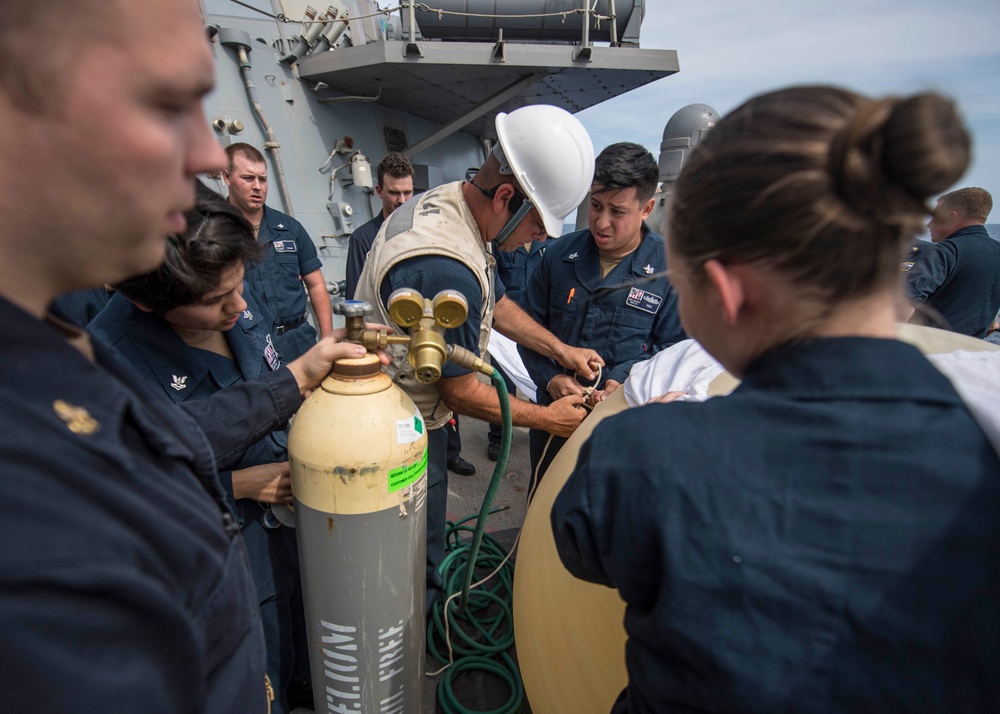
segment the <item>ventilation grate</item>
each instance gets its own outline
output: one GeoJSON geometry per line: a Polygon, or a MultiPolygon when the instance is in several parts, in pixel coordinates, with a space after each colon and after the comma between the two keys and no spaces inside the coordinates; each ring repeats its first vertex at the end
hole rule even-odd
{"type": "Polygon", "coordinates": [[[400,153],[405,151],[408,147],[408,140],[405,131],[392,127],[384,127],[384,137],[387,151],[400,153]]]}

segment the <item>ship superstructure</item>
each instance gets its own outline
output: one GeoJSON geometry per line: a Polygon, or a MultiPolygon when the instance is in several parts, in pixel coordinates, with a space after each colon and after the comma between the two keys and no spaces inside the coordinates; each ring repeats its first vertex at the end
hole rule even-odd
{"type": "MultiPolygon", "coordinates": [[[[389,151],[405,153],[415,165],[415,189],[419,191],[464,177],[469,169],[478,167],[495,136],[495,114],[530,104],[551,104],[576,112],[678,71],[676,51],[640,48],[639,39],[645,0],[449,0],[378,7],[372,0],[336,0],[319,8],[298,0],[205,0],[206,19],[217,60],[217,87],[205,104],[220,144],[247,141],[266,153],[272,179],[271,204],[301,221],[317,244],[331,295],[338,296],[350,233],[381,209],[371,186],[371,169],[389,151]]],[[[214,187],[224,193],[221,178],[214,187]]]]}

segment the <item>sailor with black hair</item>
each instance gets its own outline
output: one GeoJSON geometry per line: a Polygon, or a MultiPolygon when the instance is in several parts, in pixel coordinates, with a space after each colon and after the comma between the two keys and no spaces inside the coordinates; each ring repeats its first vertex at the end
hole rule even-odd
{"type": "MultiPolygon", "coordinates": [[[[593,404],[610,394],[624,382],[632,365],[685,338],[676,310],[676,296],[667,279],[664,239],[644,223],[653,208],[659,168],[650,152],[638,144],[624,142],[607,146],[597,157],[589,201],[589,228],[563,236],[546,251],[524,290],[523,303],[526,312],[568,344],[595,349],[605,360],[604,370],[590,397],[593,404]]],[[[584,386],[556,362],[524,346],[518,347],[525,365],[537,388],[538,403],[547,404],[566,395],[584,395],[584,386]]],[[[535,428],[529,435],[532,470],[541,476],[566,439],[535,428]]]]}

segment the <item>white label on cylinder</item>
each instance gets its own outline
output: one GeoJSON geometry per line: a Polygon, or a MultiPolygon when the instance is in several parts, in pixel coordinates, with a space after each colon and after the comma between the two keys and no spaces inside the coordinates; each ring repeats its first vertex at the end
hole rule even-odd
{"type": "Polygon", "coordinates": [[[412,443],[418,440],[424,433],[424,422],[419,411],[415,411],[413,416],[408,419],[397,420],[396,425],[397,443],[402,444],[412,443]]]}

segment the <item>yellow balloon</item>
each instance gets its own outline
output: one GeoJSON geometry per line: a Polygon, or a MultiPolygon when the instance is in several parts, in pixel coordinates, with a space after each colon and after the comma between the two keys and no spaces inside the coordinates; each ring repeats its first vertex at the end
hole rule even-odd
{"type": "MultiPolygon", "coordinates": [[[[622,624],[626,607],[617,590],[576,579],[563,567],[556,550],[549,519],[553,502],[574,468],[580,447],[601,420],[628,408],[624,398],[624,389],[619,389],[595,409],[557,454],[536,492],[525,519],[521,535],[514,580],[514,621],[518,660],[528,701],[534,714],[607,714],[627,681],[624,653],[626,635],[622,624]]],[[[981,340],[934,328],[899,324],[898,338],[915,345],[926,355],[960,350],[979,351],[1000,350],[1000,346],[981,340]]],[[[711,383],[709,395],[728,394],[737,382],[726,372],[711,383]]]]}

